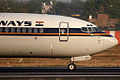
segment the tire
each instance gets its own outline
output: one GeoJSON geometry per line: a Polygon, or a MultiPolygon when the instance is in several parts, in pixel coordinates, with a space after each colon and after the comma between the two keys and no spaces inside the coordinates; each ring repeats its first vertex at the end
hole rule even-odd
{"type": "Polygon", "coordinates": [[[72,63],[68,65],[68,70],[73,71],[76,69],[76,65],[72,63]]]}

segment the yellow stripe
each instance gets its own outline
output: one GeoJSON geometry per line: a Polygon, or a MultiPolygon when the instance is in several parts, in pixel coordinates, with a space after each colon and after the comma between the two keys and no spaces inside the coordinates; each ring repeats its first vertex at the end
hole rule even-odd
{"type": "MultiPolygon", "coordinates": [[[[4,32],[0,32],[0,34],[17,34],[15,35],[19,34],[23,34],[22,35],[26,34],[35,35],[59,35],[59,33],[14,33],[4,32]]],[[[107,33],[63,33],[65,34],[60,33],[60,35],[68,35],[66,34],[71,35],[110,35],[107,33]]]]}

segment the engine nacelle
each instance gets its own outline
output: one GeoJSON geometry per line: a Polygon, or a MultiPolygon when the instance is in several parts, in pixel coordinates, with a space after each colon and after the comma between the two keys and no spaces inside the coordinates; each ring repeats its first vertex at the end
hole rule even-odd
{"type": "Polygon", "coordinates": [[[81,56],[75,57],[71,57],[71,61],[81,61],[90,60],[92,57],[89,55],[85,56],[81,56]]]}

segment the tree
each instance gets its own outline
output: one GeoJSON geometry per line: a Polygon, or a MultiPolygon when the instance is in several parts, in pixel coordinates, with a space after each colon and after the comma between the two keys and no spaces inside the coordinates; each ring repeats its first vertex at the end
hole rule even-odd
{"type": "Polygon", "coordinates": [[[76,2],[75,0],[74,3],[70,3],[58,2],[54,0],[31,0],[27,2],[19,2],[15,0],[0,0],[0,12],[12,12],[21,13],[22,12],[27,13],[41,13],[42,7],[41,8],[42,4],[43,3],[50,4],[50,1],[53,1],[53,7],[49,13],[50,14],[57,14],[69,16],[72,14],[78,14],[82,15],[78,18],[82,18],[88,20],[88,16],[91,15],[94,17],[96,17],[97,14],[109,14],[111,18],[119,18],[120,20],[120,8],[119,3],[120,5],[120,0],[87,0],[86,2],[82,1],[81,0],[76,2]]]}
{"type": "Polygon", "coordinates": [[[80,18],[84,19],[84,10],[85,2],[80,0],[81,1],[77,1],[75,2],[70,4],[72,7],[72,14],[79,14],[80,16],[76,18],[80,18]]]}
{"type": "Polygon", "coordinates": [[[30,13],[41,13],[41,4],[42,6],[41,1],[37,0],[32,0],[28,2],[25,6],[27,12],[30,13]]]}
{"type": "Polygon", "coordinates": [[[57,2],[53,7],[54,11],[55,9],[55,14],[65,15],[69,16],[72,12],[72,7],[69,3],[57,2]]]}
{"type": "Polygon", "coordinates": [[[86,16],[85,18],[87,19],[88,15],[93,15],[93,17],[96,17],[96,14],[101,14],[101,13],[105,14],[109,14],[111,18],[120,18],[120,13],[119,15],[120,11],[120,5],[119,7],[120,1],[118,0],[88,0],[85,4],[84,8],[84,12],[86,16]]]}
{"type": "Polygon", "coordinates": [[[0,12],[8,12],[21,13],[41,13],[41,1],[39,0],[32,0],[28,2],[24,2],[23,4],[23,2],[19,2],[11,0],[1,0],[0,3],[0,12]]]}

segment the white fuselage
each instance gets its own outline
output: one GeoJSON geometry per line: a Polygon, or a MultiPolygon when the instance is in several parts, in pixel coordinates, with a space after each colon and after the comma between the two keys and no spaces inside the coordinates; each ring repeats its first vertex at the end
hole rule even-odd
{"type": "Polygon", "coordinates": [[[47,56],[64,57],[79,56],[92,55],[96,53],[100,52],[113,47],[118,43],[116,39],[110,35],[107,34],[107,33],[96,31],[98,30],[95,31],[96,26],[94,24],[78,19],[61,16],[49,15],[33,14],[13,13],[0,13],[0,56],[47,56]],[[90,27],[94,32],[90,32],[90,30],[86,31],[87,30],[83,31],[82,27],[86,28],[90,27]]]}

